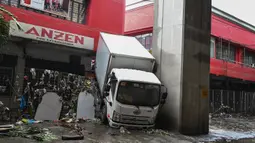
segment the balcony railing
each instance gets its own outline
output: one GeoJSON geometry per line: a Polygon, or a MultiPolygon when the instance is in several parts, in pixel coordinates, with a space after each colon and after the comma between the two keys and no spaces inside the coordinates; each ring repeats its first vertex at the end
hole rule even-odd
{"type": "MultiPolygon", "coordinates": [[[[50,3],[49,2],[47,6],[46,3],[41,6],[40,9],[36,8],[33,8],[28,6],[24,6],[24,4],[20,4],[22,0],[0,0],[0,4],[3,4],[12,6],[24,9],[31,11],[37,12],[38,13],[47,15],[58,18],[72,21],[78,23],[84,24],[86,23],[85,19],[86,15],[86,11],[89,3],[89,0],[62,0],[63,3],[62,2],[63,5],[61,7],[60,4],[56,6],[53,6],[52,1],[55,1],[53,0],[48,0],[50,3]],[[64,4],[65,6],[65,10],[62,9],[64,4]]],[[[61,0],[57,0],[60,1],[61,1],[61,0]]],[[[27,0],[23,0],[25,1],[27,0]]]]}
{"type": "Polygon", "coordinates": [[[228,62],[239,65],[250,68],[255,69],[255,64],[249,64],[241,62],[236,62],[238,61],[227,59],[225,59],[221,58],[223,59],[219,59],[212,57],[211,58],[211,59],[215,59],[220,60],[227,62],[228,62]]]}

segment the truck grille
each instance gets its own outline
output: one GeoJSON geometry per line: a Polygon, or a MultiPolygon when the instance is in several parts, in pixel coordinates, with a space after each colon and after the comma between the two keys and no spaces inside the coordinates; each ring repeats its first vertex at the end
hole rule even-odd
{"type": "Polygon", "coordinates": [[[149,118],[147,117],[132,116],[126,115],[122,115],[121,120],[122,123],[131,124],[143,125],[147,125],[152,124],[149,122],[149,118]]]}

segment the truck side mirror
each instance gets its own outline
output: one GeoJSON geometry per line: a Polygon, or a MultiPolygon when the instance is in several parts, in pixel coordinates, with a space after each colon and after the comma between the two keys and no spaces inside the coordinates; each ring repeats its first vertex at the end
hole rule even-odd
{"type": "Polygon", "coordinates": [[[168,93],[166,92],[162,94],[162,99],[166,100],[165,99],[167,98],[168,94],[168,93]]]}

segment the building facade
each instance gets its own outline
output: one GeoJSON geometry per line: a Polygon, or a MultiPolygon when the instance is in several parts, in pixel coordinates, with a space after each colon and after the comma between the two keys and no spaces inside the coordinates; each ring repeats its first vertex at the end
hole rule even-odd
{"type": "MultiPolygon", "coordinates": [[[[15,16],[20,23],[22,30],[19,30],[12,20],[10,20],[10,34],[11,38],[6,46],[1,50],[0,61],[0,100],[2,101],[11,108],[18,104],[14,103],[13,102],[16,96],[22,95],[23,93],[24,76],[26,76],[25,71],[29,71],[28,69],[33,68],[42,70],[43,69],[53,70],[82,75],[86,72],[90,70],[90,65],[91,59],[95,54],[99,37],[99,32],[104,32],[116,34],[124,34],[125,0],[42,0],[0,0],[0,5],[15,15],[15,16]]],[[[9,20],[8,16],[4,17],[9,20]]]]}
{"type": "MultiPolygon", "coordinates": [[[[210,65],[210,72],[211,104],[212,110],[218,109],[222,105],[226,105],[237,112],[247,112],[253,110],[252,102],[253,102],[255,98],[254,94],[255,90],[255,40],[254,42],[255,34],[255,27],[214,7],[212,8],[211,23],[211,37],[210,58],[211,56],[210,65]]],[[[146,49],[151,50],[152,46],[152,36],[154,17],[154,8],[153,3],[126,10],[125,29],[125,35],[134,36],[144,45],[146,49]]]]}

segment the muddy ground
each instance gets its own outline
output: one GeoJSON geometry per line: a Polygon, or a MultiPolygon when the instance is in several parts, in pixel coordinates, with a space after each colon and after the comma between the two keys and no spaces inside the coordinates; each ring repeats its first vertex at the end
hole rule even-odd
{"type": "MultiPolygon", "coordinates": [[[[246,143],[255,142],[255,124],[255,117],[244,117],[237,115],[233,116],[227,115],[221,115],[210,120],[210,132],[208,135],[200,136],[193,136],[193,137],[181,135],[175,132],[168,132],[160,130],[151,130],[147,131],[141,130],[140,131],[134,130],[127,130],[123,133],[120,129],[113,129],[101,124],[97,122],[96,123],[92,122],[79,123],[79,126],[83,129],[82,132],[85,137],[84,140],[78,141],[63,141],[61,138],[62,135],[73,135],[78,134],[73,130],[66,127],[60,126],[60,123],[45,123],[35,124],[31,126],[37,126],[47,128],[51,131],[56,135],[58,139],[50,142],[58,143],[61,142],[94,143],[168,143],[205,142],[242,142],[246,143]]],[[[36,142],[35,140],[18,137],[0,137],[0,143],[28,143],[36,142]]]]}

